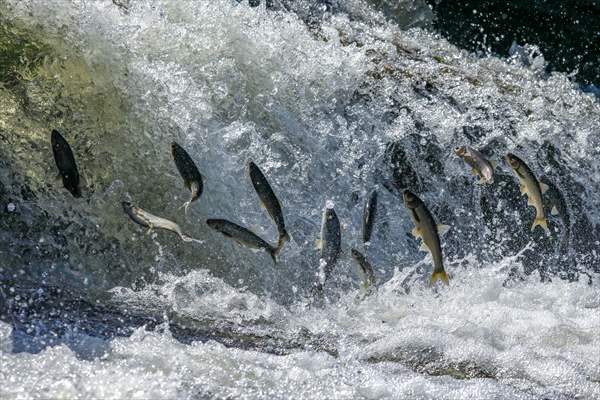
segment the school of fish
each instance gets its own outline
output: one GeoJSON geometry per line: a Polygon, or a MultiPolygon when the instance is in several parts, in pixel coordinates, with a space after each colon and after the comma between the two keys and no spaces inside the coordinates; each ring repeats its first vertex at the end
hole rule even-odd
{"type": "MultiPolygon", "coordinates": [[[[247,228],[225,219],[206,219],[207,226],[235,242],[252,250],[266,252],[276,265],[278,255],[290,237],[286,229],[283,208],[266,176],[254,162],[248,161],[248,175],[261,203],[277,228],[278,234],[276,244],[272,245],[247,228]]],[[[451,227],[438,223],[427,206],[418,196],[409,190],[403,192],[403,202],[414,225],[412,235],[421,241],[420,249],[430,254],[432,265],[430,282],[433,286],[438,280],[449,285],[449,277],[444,268],[442,238],[451,227]]],[[[314,286],[321,295],[324,285],[330,280],[335,266],[342,252],[342,234],[340,221],[332,203],[327,202],[323,210],[320,237],[317,241],[320,259],[318,279],[314,286]]],[[[357,274],[361,281],[361,288],[365,296],[373,292],[377,283],[374,269],[365,255],[371,245],[378,215],[377,190],[371,190],[366,199],[363,211],[362,228],[363,253],[355,248],[351,248],[351,255],[357,266],[357,274]]],[[[549,187],[538,180],[535,174],[524,161],[512,153],[507,153],[504,158],[507,164],[517,177],[522,195],[527,195],[527,204],[535,209],[535,215],[531,230],[539,226],[548,234],[550,233],[543,195],[549,187]]],[[[64,136],[57,130],[51,130],[51,143],[55,162],[64,187],[77,199],[83,196],[79,172],[73,151],[64,136]]],[[[171,142],[171,156],[185,186],[190,191],[190,199],[181,206],[187,215],[189,207],[199,200],[204,190],[203,176],[189,153],[179,143],[171,142]]],[[[158,230],[170,231],[178,235],[184,242],[200,244],[204,242],[186,235],[177,223],[155,215],[135,205],[129,199],[121,202],[124,212],[132,221],[151,232],[158,230]]],[[[488,159],[482,152],[467,146],[454,148],[454,153],[471,168],[471,173],[479,178],[478,183],[491,186],[494,182],[494,171],[497,166],[496,162],[488,159]]],[[[557,215],[556,207],[552,207],[551,214],[557,215]]]]}

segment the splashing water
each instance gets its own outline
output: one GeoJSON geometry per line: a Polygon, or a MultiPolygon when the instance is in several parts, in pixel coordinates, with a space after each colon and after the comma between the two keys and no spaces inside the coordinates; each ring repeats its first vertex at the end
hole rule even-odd
{"type": "Polygon", "coordinates": [[[2,14],[10,16],[6,37],[30,34],[40,56],[15,68],[15,78],[1,87],[2,207],[12,205],[2,217],[2,253],[8,256],[0,271],[0,398],[139,398],[597,398],[600,394],[600,292],[597,286],[600,258],[599,103],[560,74],[544,75],[542,60],[475,58],[422,29],[402,30],[422,23],[428,11],[419,1],[398,3],[413,15],[410,21],[388,20],[367,2],[278,2],[274,9],[230,1],[29,1],[0,1],[2,14]],[[497,161],[508,151],[518,153],[551,188],[547,200],[560,209],[551,222],[551,236],[529,231],[533,217],[508,166],[500,166],[493,187],[478,187],[452,149],[465,143],[481,149],[497,161]],[[248,227],[273,244],[278,233],[259,203],[244,167],[252,159],[266,174],[282,204],[290,237],[274,267],[265,253],[252,252],[207,229],[205,218],[226,218],[248,227]],[[399,193],[407,187],[421,196],[439,222],[453,226],[442,242],[451,287],[434,289],[426,285],[431,261],[419,252],[399,193]],[[310,291],[320,268],[315,246],[323,207],[333,204],[342,224],[343,254],[328,288],[328,300],[318,309],[310,302],[310,291]],[[381,207],[367,255],[376,268],[378,291],[360,302],[350,247],[360,247],[362,207],[368,193],[376,186],[381,207]],[[54,127],[62,129],[73,146],[86,184],[86,201],[75,201],[54,182],[46,135],[54,127]],[[176,221],[192,236],[207,241],[203,246],[188,246],[160,231],[148,237],[122,214],[119,202],[126,197],[148,211],[176,221]],[[167,150],[174,139],[189,151],[205,177],[205,192],[186,218],[178,207],[188,197],[167,150]]]}

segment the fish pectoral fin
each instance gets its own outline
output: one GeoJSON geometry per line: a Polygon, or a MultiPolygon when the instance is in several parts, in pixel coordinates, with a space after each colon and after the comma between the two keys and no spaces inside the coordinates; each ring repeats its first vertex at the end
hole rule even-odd
{"type": "Polygon", "coordinates": [[[322,240],[318,239],[317,239],[315,243],[315,246],[317,250],[321,250],[322,248],[322,240]]]}
{"type": "Polygon", "coordinates": [[[477,176],[479,176],[479,173],[477,169],[476,168],[472,168],[471,171],[472,175],[477,176]]]}
{"type": "Polygon", "coordinates": [[[430,250],[424,242],[420,244],[419,250],[425,252],[430,253],[430,250]]]}
{"type": "Polygon", "coordinates": [[[416,227],[414,228],[413,228],[411,232],[414,237],[417,238],[422,238],[422,232],[420,228],[416,227]]]}
{"type": "Polygon", "coordinates": [[[449,231],[451,227],[448,225],[441,224],[437,225],[437,231],[439,236],[443,236],[449,231]]]}
{"type": "Polygon", "coordinates": [[[549,186],[541,182],[540,183],[540,189],[542,194],[546,193],[549,188],[549,186]]]}
{"type": "Polygon", "coordinates": [[[555,215],[554,216],[559,214],[559,212],[556,206],[553,206],[551,210],[551,215],[555,215]]]}
{"type": "Polygon", "coordinates": [[[489,163],[494,170],[497,169],[498,165],[499,165],[498,161],[494,160],[489,160],[489,163]]]}

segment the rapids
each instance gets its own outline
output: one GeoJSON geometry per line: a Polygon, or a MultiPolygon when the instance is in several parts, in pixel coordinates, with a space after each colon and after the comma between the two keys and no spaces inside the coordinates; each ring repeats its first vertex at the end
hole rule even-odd
{"type": "Polygon", "coordinates": [[[433,16],[424,1],[274,1],[254,6],[232,0],[196,1],[142,0],[0,0],[0,398],[454,398],[592,399],[600,396],[600,102],[577,88],[566,73],[546,73],[544,56],[530,46],[515,49],[510,59],[469,54],[428,30],[433,16]],[[251,160],[261,167],[281,201],[290,237],[275,266],[263,252],[253,252],[208,229],[206,218],[225,218],[248,227],[274,244],[278,232],[259,202],[247,174],[246,163],[251,160]],[[421,196],[439,222],[453,227],[442,241],[450,288],[429,288],[430,258],[419,252],[400,193],[407,187],[421,196]],[[320,266],[315,246],[324,204],[333,204],[342,224],[342,256],[327,287],[327,301],[318,308],[311,304],[311,290],[320,266]],[[551,235],[529,231],[534,216],[502,156],[509,151],[519,155],[549,187],[548,200],[560,213],[550,219],[551,235]],[[378,189],[380,207],[372,242],[366,252],[378,280],[378,292],[361,301],[350,248],[360,247],[362,206],[372,189],[378,189]],[[72,145],[84,183],[83,199],[75,199],[58,183],[48,135],[58,128],[72,145]],[[179,208],[189,197],[169,155],[173,139],[187,148],[205,177],[203,194],[186,215],[179,208]],[[180,224],[186,233],[206,243],[186,244],[164,231],[149,235],[125,216],[120,203],[123,199],[180,224]],[[481,187],[451,149],[464,143],[478,148],[499,163],[494,185],[481,187]]]}

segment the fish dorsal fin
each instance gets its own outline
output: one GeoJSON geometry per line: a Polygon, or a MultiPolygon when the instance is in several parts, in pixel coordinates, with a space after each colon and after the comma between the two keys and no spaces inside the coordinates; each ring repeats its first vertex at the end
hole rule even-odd
{"type": "Polygon", "coordinates": [[[421,251],[430,253],[430,250],[424,242],[420,244],[419,250],[421,251]]]}
{"type": "Polygon", "coordinates": [[[321,250],[322,248],[322,240],[318,239],[317,239],[315,243],[315,246],[317,250],[321,250]]]}
{"type": "Polygon", "coordinates": [[[540,189],[542,194],[544,194],[549,188],[549,186],[541,182],[540,183],[540,189]]]}
{"type": "Polygon", "coordinates": [[[413,228],[411,232],[414,237],[417,238],[422,238],[422,232],[420,228],[416,227],[414,228],[413,228]]]}
{"type": "Polygon", "coordinates": [[[437,225],[437,231],[439,236],[443,236],[450,230],[450,226],[448,225],[441,224],[437,225]]]}
{"type": "Polygon", "coordinates": [[[535,208],[535,204],[533,200],[529,197],[528,196],[527,201],[528,206],[534,206],[535,208]]]}
{"type": "Polygon", "coordinates": [[[559,214],[559,212],[556,206],[553,206],[551,210],[551,215],[555,215],[554,216],[559,214]]]}

